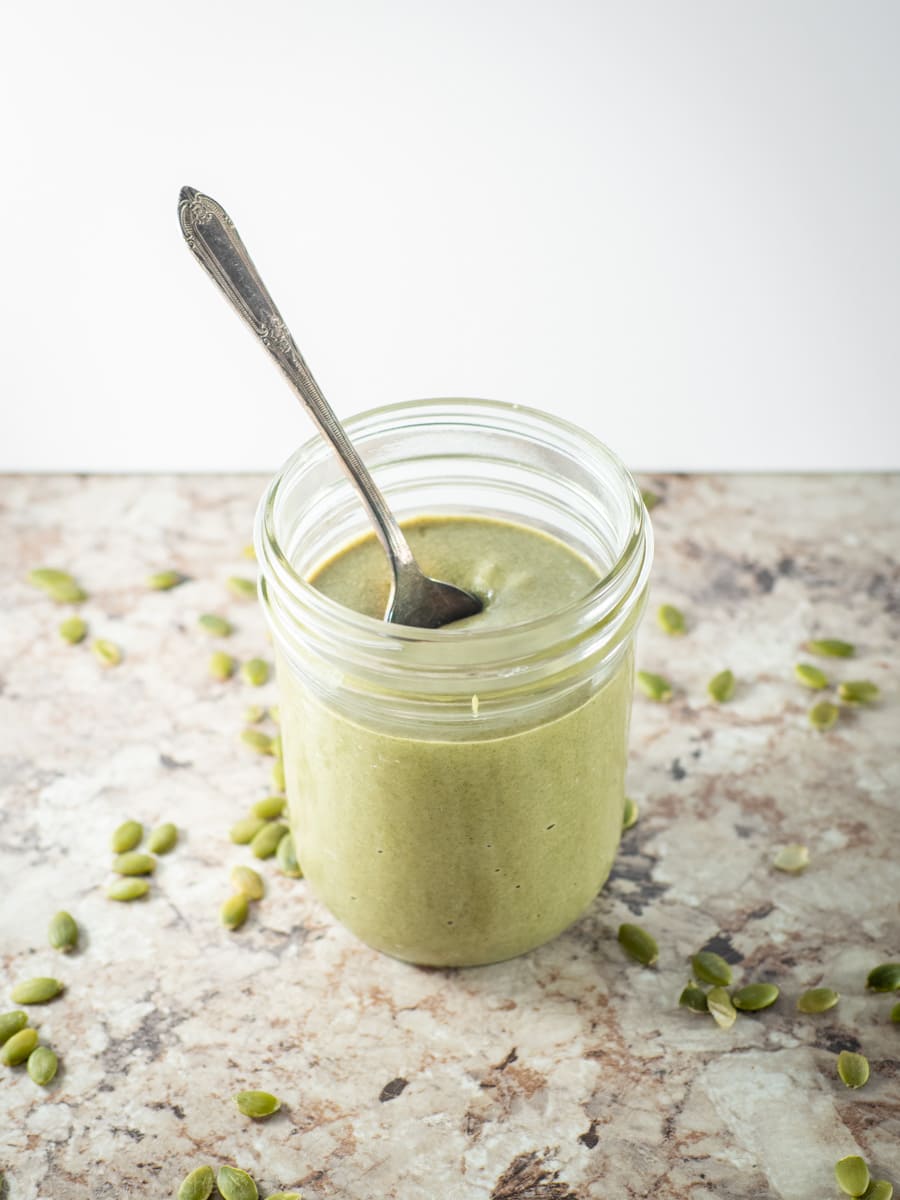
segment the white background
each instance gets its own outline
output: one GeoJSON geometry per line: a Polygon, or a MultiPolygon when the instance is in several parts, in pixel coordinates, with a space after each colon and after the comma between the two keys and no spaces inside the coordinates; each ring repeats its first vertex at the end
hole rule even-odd
{"type": "Polygon", "coordinates": [[[584,0],[341,0],[141,4],[46,2],[3,4],[2,31],[2,409],[0,469],[273,469],[312,429],[276,372],[182,245],[176,218],[177,191],[186,182],[214,196],[228,208],[326,394],[341,415],[389,401],[432,395],[488,396],[552,409],[591,428],[637,468],[879,468],[900,466],[900,14],[897,0],[663,0],[614,4],[584,0]]]}

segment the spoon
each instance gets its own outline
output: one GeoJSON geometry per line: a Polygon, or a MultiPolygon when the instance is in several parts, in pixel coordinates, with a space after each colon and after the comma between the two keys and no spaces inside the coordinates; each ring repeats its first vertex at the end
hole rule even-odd
{"type": "Polygon", "coordinates": [[[190,187],[182,187],[179,200],[179,217],[182,233],[191,251],[277,363],[306,407],[318,430],[330,443],[361,498],[389,560],[392,582],[385,618],[388,622],[425,628],[437,628],[480,612],[484,604],[476,596],[451,584],[430,578],[422,572],[395,517],[312,375],[227,213],[216,201],[190,187]]]}

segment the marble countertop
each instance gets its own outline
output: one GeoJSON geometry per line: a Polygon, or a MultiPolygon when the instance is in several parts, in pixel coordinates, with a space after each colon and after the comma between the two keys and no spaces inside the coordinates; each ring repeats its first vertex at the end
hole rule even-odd
{"type": "Polygon", "coordinates": [[[606,888],[576,927],[531,955],[499,965],[459,971],[418,969],[378,955],[335,924],[306,888],[263,864],[269,892],[237,935],[218,922],[231,864],[256,861],[228,841],[228,826],[268,790],[269,764],[238,743],[244,707],[275,692],[208,678],[209,643],[194,628],[198,612],[224,611],[238,627],[229,649],[242,658],[266,651],[261,613],[227,595],[224,578],[253,568],[241,555],[263,480],[253,477],[21,477],[0,479],[0,785],[0,1012],[15,980],[45,973],[63,979],[66,994],[32,1013],[62,1063],[57,1081],[44,1092],[23,1071],[0,1067],[0,1161],[9,1200],[174,1196],[183,1174],[203,1162],[238,1164],[254,1174],[262,1194],[293,1187],[308,1200],[562,1200],[622,1197],[816,1200],[838,1194],[831,1171],[837,1157],[860,1152],[879,1175],[900,1183],[900,1027],[887,1019],[894,997],[865,993],[868,968],[900,954],[900,774],[898,703],[900,477],[660,477],[645,481],[664,497],[653,514],[657,545],[651,604],[677,603],[690,621],[688,636],[668,639],[649,617],[641,633],[638,666],[667,674],[677,686],[669,706],[635,698],[628,790],[641,807],[606,888]],[[783,991],[777,1005],[726,1030],[677,1006],[692,952],[711,947],[735,964],[736,981],[775,980],[783,991]],[[844,713],[831,733],[812,731],[805,718],[812,699],[791,676],[805,637],[837,635],[859,644],[856,660],[824,662],[835,678],[872,678],[883,690],[877,707],[844,713]],[[124,818],[178,823],[182,841],[160,864],[149,901],[119,906],[105,899],[111,830],[124,818]],[[68,647],[56,635],[61,611],[22,579],[37,564],[71,568],[91,593],[83,611],[93,632],[123,646],[122,665],[103,670],[86,646],[68,647]],[[614,934],[629,919],[653,931],[662,949],[656,970],[625,961],[614,934]],[[240,1116],[229,1097],[243,1088],[270,1089],[285,1101],[281,1113],[257,1125],[240,1116]],[[82,927],[82,949],[66,958],[47,948],[46,924],[63,907],[82,927]],[[834,1074],[839,1049],[861,1049],[873,1063],[870,1083],[849,1092],[834,1074]],[[798,992],[823,982],[842,992],[838,1007],[816,1018],[795,1011],[798,992]],[[789,841],[808,844],[812,863],[800,877],[772,870],[774,852],[789,841]],[[740,681],[732,703],[716,708],[704,698],[707,679],[728,665],[740,681]],[[144,576],[171,565],[192,579],[168,594],[144,590],[144,576]]]}

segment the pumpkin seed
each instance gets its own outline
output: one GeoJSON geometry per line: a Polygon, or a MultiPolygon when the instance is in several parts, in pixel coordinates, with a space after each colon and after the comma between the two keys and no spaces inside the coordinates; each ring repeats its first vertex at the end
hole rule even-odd
{"type": "Polygon", "coordinates": [[[629,797],[625,797],[622,828],[623,832],[634,826],[638,819],[639,811],[637,803],[629,797]]]}
{"type": "Polygon", "coordinates": [[[725,703],[731,699],[735,690],[735,678],[733,673],[729,668],[715,675],[709,682],[707,686],[708,695],[717,703],[725,703]]]}
{"type": "Polygon", "coordinates": [[[276,753],[272,737],[257,729],[251,728],[245,728],[241,734],[241,740],[251,749],[258,754],[272,756],[276,753]]]}
{"type": "Polygon", "coordinates": [[[707,1003],[709,1011],[715,1021],[720,1028],[730,1028],[735,1022],[737,1015],[737,1011],[728,992],[725,987],[717,986],[711,989],[707,996],[707,1003]]]}
{"type": "Polygon", "coordinates": [[[648,489],[642,489],[641,494],[643,502],[648,512],[652,511],[660,501],[660,497],[654,492],[648,489]]]}
{"type": "Polygon", "coordinates": [[[870,1181],[869,1171],[865,1162],[860,1156],[850,1155],[839,1160],[835,1165],[834,1170],[836,1180],[843,1193],[853,1197],[860,1197],[865,1193],[870,1181]]]}
{"type": "Polygon", "coordinates": [[[29,572],[27,579],[32,585],[41,589],[57,603],[79,603],[87,598],[87,594],[70,573],[51,568],[39,568],[29,572]]]}
{"type": "Polygon", "coordinates": [[[850,704],[866,704],[873,703],[878,697],[880,693],[877,685],[864,680],[842,682],[838,688],[838,694],[843,701],[850,704]]]}
{"type": "Polygon", "coordinates": [[[813,690],[820,690],[826,688],[829,682],[828,678],[822,670],[811,664],[799,663],[794,666],[795,676],[800,683],[813,690]]]}
{"type": "Polygon", "coordinates": [[[217,1177],[217,1187],[224,1200],[258,1200],[258,1192],[257,1187],[251,1176],[242,1170],[223,1165],[219,1170],[217,1177]]]}
{"type": "Polygon", "coordinates": [[[72,616],[62,621],[59,627],[59,633],[63,640],[71,644],[77,644],[84,640],[88,630],[88,626],[85,620],[78,616],[72,616]]]}
{"type": "Polygon", "coordinates": [[[283,760],[283,744],[281,734],[277,734],[272,739],[272,754],[279,760],[283,760]]]}
{"type": "Polygon", "coordinates": [[[815,1014],[824,1012],[834,1007],[840,999],[839,993],[828,987],[817,987],[806,991],[797,999],[797,1010],[807,1014],[815,1014]]]}
{"type": "Polygon", "coordinates": [[[11,1037],[27,1026],[28,1018],[26,1013],[20,1010],[0,1014],[0,1045],[4,1044],[11,1037]]]}
{"type": "Polygon", "coordinates": [[[126,820],[113,832],[110,842],[111,848],[115,854],[121,854],[135,849],[141,841],[143,836],[143,825],[135,820],[126,820]]]}
{"type": "Polygon", "coordinates": [[[808,716],[809,722],[812,726],[820,731],[827,731],[833,727],[839,717],[839,709],[833,702],[822,700],[809,710],[808,716]]]}
{"type": "Polygon", "coordinates": [[[148,849],[152,854],[162,855],[170,852],[177,844],[178,836],[177,826],[170,822],[166,822],[155,828],[151,833],[148,840],[148,849]]]}
{"type": "Polygon", "coordinates": [[[225,681],[232,677],[237,667],[236,661],[234,658],[223,651],[217,651],[210,656],[209,663],[209,672],[212,677],[220,681],[225,681]]]}
{"type": "Polygon", "coordinates": [[[231,895],[222,905],[220,911],[221,923],[230,930],[236,930],[242,926],[247,918],[249,910],[247,896],[242,892],[231,895]]]}
{"type": "Polygon", "coordinates": [[[205,1165],[193,1170],[185,1177],[180,1186],[177,1195],[177,1200],[208,1200],[215,1184],[215,1174],[211,1166],[205,1165]]]}
{"type": "Polygon", "coordinates": [[[709,951],[702,951],[693,956],[692,961],[693,974],[699,980],[706,983],[722,987],[729,985],[732,980],[732,971],[728,963],[719,954],[709,951]]]}
{"type": "Polygon", "coordinates": [[[51,947],[62,952],[68,952],[77,946],[79,934],[78,926],[70,914],[64,911],[60,911],[53,916],[48,927],[48,939],[51,947]]]}
{"type": "Polygon", "coordinates": [[[871,990],[878,992],[887,992],[900,990],[900,962],[888,962],[873,968],[868,974],[866,986],[871,990]]]}
{"type": "Polygon", "coordinates": [[[272,765],[271,776],[273,786],[279,791],[284,791],[286,785],[284,764],[282,759],[279,759],[272,765]]]}
{"type": "Polygon", "coordinates": [[[657,702],[669,702],[672,696],[672,686],[670,682],[660,675],[638,670],[636,674],[636,680],[638,685],[648,698],[657,702]]]}
{"type": "MultiPolygon", "coordinates": [[[[302,1197],[300,1193],[292,1192],[278,1192],[270,1194],[267,1198],[267,1200],[302,1200],[302,1197]]],[[[890,1200],[889,1196],[886,1200],[890,1200]]]]}
{"type": "Polygon", "coordinates": [[[254,803],[251,810],[254,816],[267,820],[270,820],[280,816],[283,812],[286,801],[283,796],[271,795],[260,800],[254,803]]]}
{"type": "Polygon", "coordinates": [[[35,977],[16,984],[11,992],[12,1001],[17,1004],[28,1005],[36,1005],[49,1002],[63,991],[64,984],[52,977],[35,977]]]}
{"type": "Polygon", "coordinates": [[[236,576],[232,576],[227,579],[226,584],[227,588],[236,598],[244,600],[251,600],[255,598],[257,593],[257,586],[255,581],[247,578],[236,576]]]}
{"type": "Polygon", "coordinates": [[[237,865],[232,868],[230,879],[237,890],[245,895],[249,900],[254,901],[262,899],[265,894],[265,886],[262,878],[257,871],[247,865],[237,865]]]}
{"type": "Polygon", "coordinates": [[[691,1011],[697,1013],[708,1013],[707,995],[702,989],[691,981],[683,990],[679,999],[679,1005],[687,1008],[691,1011]]]}
{"type": "Polygon", "coordinates": [[[27,1071],[32,1080],[40,1086],[48,1086],[57,1073],[58,1061],[56,1054],[48,1047],[39,1045],[32,1051],[27,1061],[27,1071]]]}
{"type": "Polygon", "coordinates": [[[650,966],[657,961],[659,952],[656,940],[642,928],[634,924],[625,923],[619,926],[618,941],[627,954],[632,958],[646,966],[650,966]]]}
{"type": "Polygon", "coordinates": [[[836,1066],[838,1075],[844,1084],[850,1089],[856,1089],[864,1086],[870,1076],[870,1064],[864,1055],[848,1051],[841,1051],[838,1057],[836,1066]]]}
{"type": "Polygon", "coordinates": [[[806,869],[810,861],[808,847],[798,844],[788,844],[777,852],[772,865],[778,870],[790,873],[799,873],[806,869]]]}
{"type": "Polygon", "coordinates": [[[9,1037],[3,1048],[3,1061],[10,1066],[16,1066],[26,1061],[38,1044],[38,1033],[34,1028],[26,1027],[9,1037]]]}
{"type": "Polygon", "coordinates": [[[154,873],[157,861],[153,855],[137,851],[131,851],[118,855],[113,861],[112,870],[119,875],[128,876],[141,876],[154,873]]]}
{"type": "Polygon", "coordinates": [[[146,580],[146,586],[152,590],[170,590],[186,581],[187,577],[176,570],[170,569],[149,575],[146,580]]]}
{"type": "Polygon", "coordinates": [[[664,632],[670,635],[683,635],[686,630],[686,623],[683,613],[673,605],[663,603],[657,611],[657,623],[664,632]]]}
{"type": "Polygon", "coordinates": [[[855,653],[855,645],[838,639],[814,639],[806,642],[805,648],[809,653],[829,657],[852,657],[855,653]]]}
{"type": "Polygon", "coordinates": [[[293,836],[289,831],[279,842],[276,852],[278,867],[282,874],[292,878],[302,878],[303,872],[297,858],[293,836]]]}
{"type": "Polygon", "coordinates": [[[264,660],[260,658],[254,658],[245,662],[241,667],[241,674],[244,680],[252,686],[262,686],[268,681],[270,671],[269,664],[264,660]]]}
{"type": "Polygon", "coordinates": [[[267,823],[254,837],[250,844],[251,851],[258,859],[266,859],[272,857],[276,852],[281,839],[287,835],[288,829],[285,824],[278,822],[267,823]]]}
{"type": "Polygon", "coordinates": [[[277,1112],[281,1106],[280,1100],[273,1095],[264,1091],[249,1090],[237,1093],[233,1098],[239,1110],[242,1114],[255,1119],[265,1118],[277,1112]]]}
{"type": "Polygon", "coordinates": [[[250,816],[241,819],[233,824],[229,832],[230,839],[234,844],[243,845],[251,843],[256,835],[263,829],[266,824],[265,818],[250,816]]]}
{"type": "Polygon", "coordinates": [[[252,725],[261,723],[267,717],[267,710],[264,706],[256,705],[252,705],[245,708],[244,718],[245,724],[252,725]]]}
{"type": "Polygon", "coordinates": [[[110,640],[98,638],[92,641],[91,648],[95,656],[104,667],[112,667],[118,665],[122,659],[122,652],[119,646],[110,640]]]}
{"type": "Polygon", "coordinates": [[[899,1002],[893,1006],[890,1012],[890,1020],[894,1023],[900,1024],[900,1002],[899,1002]]]}
{"type": "Polygon", "coordinates": [[[861,1200],[892,1200],[893,1194],[893,1184],[886,1180],[879,1180],[875,1181],[871,1181],[861,1200]]]}
{"type": "Polygon", "coordinates": [[[117,881],[108,887],[106,893],[107,898],[115,901],[128,902],[141,898],[148,893],[150,885],[146,878],[130,878],[117,881]]]}
{"type": "Polygon", "coordinates": [[[233,631],[233,626],[227,619],[215,614],[203,614],[198,617],[198,624],[202,630],[211,636],[222,637],[226,637],[231,635],[233,631]]]}
{"type": "Polygon", "coordinates": [[[733,993],[731,998],[734,1007],[742,1011],[759,1011],[771,1006],[778,999],[779,989],[776,985],[762,982],[745,985],[733,993]]]}

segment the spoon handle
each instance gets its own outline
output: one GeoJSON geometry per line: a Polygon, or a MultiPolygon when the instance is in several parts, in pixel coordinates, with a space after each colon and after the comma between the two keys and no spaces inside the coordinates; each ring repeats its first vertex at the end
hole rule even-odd
{"type": "Polygon", "coordinates": [[[318,429],[333,447],[366,506],[395,574],[398,566],[414,565],[414,560],[406,539],[389,509],[383,496],[318,386],[251,259],[232,221],[219,203],[189,187],[183,187],[179,199],[179,218],[185,240],[195,256],[277,363],[304,403],[318,429]]]}

